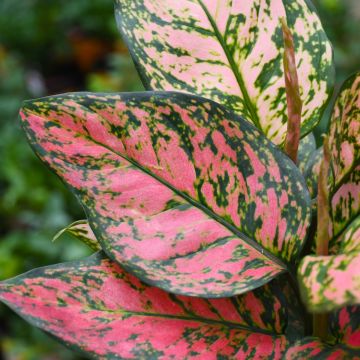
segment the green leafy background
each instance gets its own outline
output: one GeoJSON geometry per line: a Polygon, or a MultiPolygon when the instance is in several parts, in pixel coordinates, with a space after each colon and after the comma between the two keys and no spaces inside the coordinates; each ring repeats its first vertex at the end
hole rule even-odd
{"type": "MultiPolygon", "coordinates": [[[[57,231],[75,220],[83,218],[82,211],[63,184],[44,167],[30,149],[20,128],[17,114],[23,99],[68,91],[88,90],[93,91],[133,91],[143,89],[139,79],[116,29],[113,12],[113,0],[79,0],[67,2],[60,0],[0,0],[0,188],[0,280],[12,277],[36,267],[86,256],[89,252],[85,246],[66,235],[53,245],[50,241],[57,231]]],[[[326,31],[335,48],[335,58],[338,84],[357,69],[360,59],[360,42],[358,38],[358,23],[360,19],[360,3],[356,0],[314,0],[326,31]]],[[[0,360],[57,359],[79,359],[36,329],[32,328],[4,307],[0,306],[0,360]]],[[[328,116],[326,114],[316,132],[316,140],[320,143],[320,134],[327,128],[328,116]]]]}

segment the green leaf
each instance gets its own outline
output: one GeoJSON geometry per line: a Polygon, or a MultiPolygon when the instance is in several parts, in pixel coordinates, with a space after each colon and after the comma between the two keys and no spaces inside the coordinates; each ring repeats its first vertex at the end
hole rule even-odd
{"type": "Polygon", "coordinates": [[[305,177],[308,189],[310,193],[311,198],[314,199],[317,197],[318,191],[318,179],[320,170],[320,166],[323,155],[323,148],[321,147],[316,150],[316,151],[312,152],[307,162],[303,172],[305,177]]]}
{"type": "Polygon", "coordinates": [[[288,264],[296,263],[309,225],[310,215],[310,200],[303,177],[291,160],[249,123],[221,106],[209,100],[181,93],[148,93],[126,94],[74,94],[51,97],[27,102],[22,111],[24,128],[35,151],[70,187],[84,207],[92,229],[107,255],[148,283],[158,286],[171,292],[197,296],[220,297],[246,292],[262,285],[290,268],[288,264]]]}
{"type": "Polygon", "coordinates": [[[100,253],[83,260],[40,268],[0,284],[0,300],[6,304],[32,325],[39,327],[67,345],[93,358],[106,359],[185,359],[199,357],[209,359],[213,358],[224,359],[281,359],[288,344],[285,334],[287,325],[292,326],[288,318],[288,311],[294,307],[291,298],[287,296],[289,288],[283,281],[275,280],[261,288],[238,297],[218,299],[205,299],[172,295],[157,288],[146,285],[100,253]]]}
{"type": "Polygon", "coordinates": [[[171,1],[167,0],[116,0],[116,15],[118,26],[123,38],[127,44],[146,88],[153,90],[178,90],[206,97],[222,104],[253,122],[270,139],[277,144],[284,143],[287,126],[287,112],[284,73],[282,62],[282,56],[284,47],[280,21],[283,16],[295,40],[295,53],[300,89],[301,99],[303,103],[301,132],[304,136],[317,124],[332,92],[334,73],[331,47],[313,5],[308,0],[279,0],[259,1],[227,0],[222,1],[194,0],[171,1]]]}
{"type": "Polygon", "coordinates": [[[316,141],[314,136],[313,133],[310,133],[302,139],[301,140],[299,145],[298,154],[298,160],[297,164],[301,172],[305,175],[305,172],[308,164],[310,160],[316,151],[316,141]]]}
{"type": "Polygon", "coordinates": [[[54,237],[52,241],[56,241],[59,238],[65,233],[68,233],[75,237],[84,243],[88,246],[93,250],[97,251],[101,249],[101,247],[89,225],[87,220],[79,220],[74,222],[58,232],[54,237]]]}

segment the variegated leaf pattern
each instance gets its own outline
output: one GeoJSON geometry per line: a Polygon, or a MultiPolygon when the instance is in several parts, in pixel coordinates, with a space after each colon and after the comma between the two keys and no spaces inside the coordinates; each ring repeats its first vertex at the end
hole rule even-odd
{"type": "Polygon", "coordinates": [[[282,55],[284,47],[280,21],[284,16],[295,41],[295,54],[300,86],[300,93],[303,104],[302,115],[302,134],[307,134],[319,120],[333,87],[333,74],[332,49],[312,4],[306,0],[181,0],[116,0],[116,16],[119,29],[128,47],[146,87],[153,90],[178,90],[206,97],[222,104],[249,119],[270,139],[277,144],[282,144],[285,138],[287,125],[287,110],[282,55]]]}
{"type": "Polygon", "coordinates": [[[65,228],[61,230],[54,236],[53,241],[55,241],[59,238],[65,233],[68,233],[75,237],[84,243],[88,246],[93,250],[98,251],[96,250],[101,250],[101,247],[89,225],[87,220],[78,220],[69,225],[65,228]]]}
{"type": "Polygon", "coordinates": [[[299,145],[298,154],[298,160],[297,164],[301,172],[304,174],[307,165],[313,155],[314,152],[316,152],[316,141],[314,136],[313,133],[310,133],[302,139],[301,140],[299,145]]]}
{"type": "Polygon", "coordinates": [[[336,101],[331,120],[330,128],[329,143],[332,154],[332,165],[334,177],[334,184],[331,188],[330,194],[331,198],[332,236],[335,240],[341,233],[356,216],[360,215],[360,113],[360,71],[347,79],[343,85],[336,101]]]}
{"type": "Polygon", "coordinates": [[[331,345],[327,345],[314,338],[305,338],[290,346],[284,358],[288,360],[318,359],[339,360],[360,360],[360,306],[352,306],[343,308],[330,315],[330,327],[331,335],[335,338],[335,342],[331,345]]]}
{"type": "Polygon", "coordinates": [[[40,268],[0,284],[0,299],[30,323],[49,333],[70,347],[79,350],[96,359],[215,359],[281,359],[289,342],[283,334],[287,325],[287,309],[292,307],[285,295],[283,287],[277,279],[258,290],[235,298],[207,299],[172,295],[158,288],[146,285],[100,253],[83,260],[40,268]]]}
{"type": "Polygon", "coordinates": [[[105,252],[143,280],[172,292],[188,295],[212,297],[229,296],[251,290],[264,284],[288,269],[286,263],[296,262],[309,225],[310,201],[304,180],[295,165],[254,127],[223,107],[209,100],[181,93],[152,93],[148,92],[118,95],[90,94],[74,94],[51,97],[27,102],[22,110],[23,126],[35,151],[70,186],[85,208],[91,227],[105,252]]]}
{"type": "Polygon", "coordinates": [[[299,267],[298,275],[303,298],[311,311],[317,312],[328,311],[347,305],[353,305],[360,304],[360,150],[360,72],[346,80],[340,91],[335,104],[330,126],[329,145],[331,153],[331,161],[333,178],[329,177],[329,189],[330,215],[331,222],[329,229],[330,240],[329,245],[329,256],[308,256],[303,259],[299,267]]]}

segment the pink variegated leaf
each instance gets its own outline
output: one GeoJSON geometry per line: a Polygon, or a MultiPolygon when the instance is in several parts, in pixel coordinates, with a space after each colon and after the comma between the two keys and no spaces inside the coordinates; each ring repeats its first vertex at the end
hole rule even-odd
{"type": "Polygon", "coordinates": [[[92,249],[96,251],[101,249],[101,247],[89,225],[87,220],[80,220],[74,222],[58,232],[54,237],[52,241],[56,241],[59,238],[65,233],[68,233],[75,237],[84,243],[92,249]]]}
{"type": "Polygon", "coordinates": [[[121,95],[87,94],[62,95],[28,102],[22,110],[24,128],[35,151],[71,188],[85,208],[91,227],[107,255],[147,282],[172,292],[198,296],[214,297],[229,296],[251,290],[264,284],[288,269],[287,264],[296,262],[306,235],[310,217],[310,199],[304,180],[296,166],[252,125],[223,107],[209,100],[182,93],[153,93],[147,92],[121,95]]]}
{"type": "Polygon", "coordinates": [[[330,331],[333,338],[330,345],[323,343],[315,338],[305,338],[297,342],[289,347],[284,358],[288,360],[318,359],[331,360],[360,360],[360,306],[352,306],[343,308],[330,315],[330,331]]]}
{"type": "Polygon", "coordinates": [[[277,279],[257,290],[235,298],[209,299],[172,295],[158,288],[146,285],[100,253],[98,253],[84,260],[50,266],[34,270],[0,284],[0,299],[27,321],[47,332],[70,347],[97,359],[181,359],[195,358],[211,360],[220,359],[282,359],[289,342],[284,334],[291,325],[287,313],[295,304],[286,295],[286,287],[277,279]]]}
{"type": "Polygon", "coordinates": [[[246,0],[116,0],[116,16],[119,29],[128,46],[146,88],[153,90],[177,90],[203,96],[222,104],[253,122],[270,139],[277,144],[284,144],[287,126],[287,112],[284,73],[282,59],[284,46],[280,22],[280,18],[285,18],[295,41],[296,68],[298,73],[301,99],[303,103],[301,132],[304,136],[318,123],[332,91],[334,74],[331,47],[313,5],[307,0],[246,0]]]}
{"type": "Polygon", "coordinates": [[[343,85],[336,101],[330,125],[329,143],[332,154],[332,165],[334,177],[334,183],[331,187],[330,192],[332,227],[332,238],[331,246],[335,245],[337,239],[353,219],[360,214],[360,111],[360,71],[347,79],[343,85]]]}
{"type": "Polygon", "coordinates": [[[311,310],[315,312],[328,311],[339,308],[343,306],[360,304],[360,153],[360,72],[350,77],[343,85],[336,101],[330,125],[329,146],[331,154],[331,162],[333,177],[328,177],[329,198],[322,208],[328,207],[328,221],[324,222],[322,233],[328,235],[329,240],[323,255],[329,254],[329,256],[314,257],[314,256],[305,257],[299,267],[298,275],[303,298],[311,310]]]}

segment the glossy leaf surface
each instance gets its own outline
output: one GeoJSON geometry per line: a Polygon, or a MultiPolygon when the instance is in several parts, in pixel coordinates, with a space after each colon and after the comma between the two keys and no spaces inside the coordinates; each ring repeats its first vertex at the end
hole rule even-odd
{"type": "Polygon", "coordinates": [[[30,323],[44,330],[71,347],[80,350],[90,356],[101,359],[128,359],[132,358],[171,359],[200,358],[205,359],[281,359],[288,343],[283,333],[288,321],[286,311],[293,306],[288,301],[282,287],[276,280],[258,290],[235,298],[213,299],[205,299],[173,295],[143,283],[137,278],[127,273],[117,264],[98,253],[84,260],[50,266],[37,269],[0,284],[0,299],[30,323]]]}
{"type": "Polygon", "coordinates": [[[71,224],[57,233],[53,239],[54,242],[59,238],[65,233],[68,233],[75,237],[84,243],[88,246],[93,250],[98,251],[96,250],[101,250],[101,247],[89,225],[87,220],[80,220],[71,224]]]}
{"type": "Polygon", "coordinates": [[[56,96],[28,102],[22,110],[25,130],[36,153],[68,183],[85,208],[91,227],[105,252],[145,281],[176,293],[212,297],[225,296],[245,292],[260,286],[286,270],[284,262],[296,261],[304,240],[310,217],[309,195],[300,172],[290,160],[250,124],[212,101],[180,93],[137,93],[120,95],[78,94],[56,96]]]}
{"type": "Polygon", "coordinates": [[[153,90],[179,90],[206,97],[222,104],[250,120],[276,144],[284,143],[287,124],[287,112],[284,75],[282,57],[284,47],[280,21],[284,16],[295,41],[295,54],[300,86],[300,92],[303,103],[302,116],[302,134],[307,134],[319,120],[332,89],[333,79],[332,50],[315,10],[310,2],[305,0],[262,0],[258,1],[228,0],[116,0],[116,16],[119,29],[128,46],[146,87],[153,90]]]}

